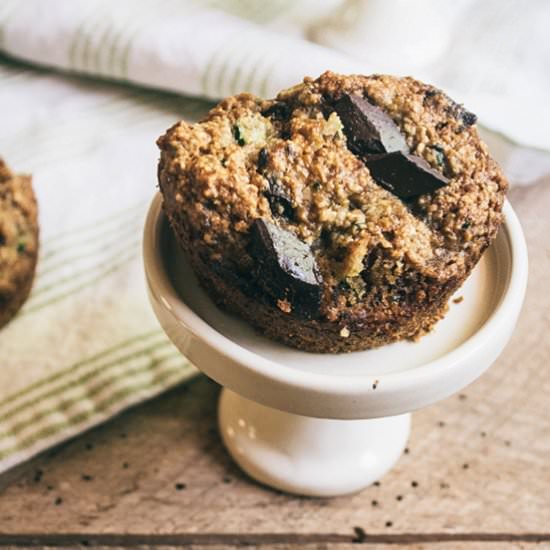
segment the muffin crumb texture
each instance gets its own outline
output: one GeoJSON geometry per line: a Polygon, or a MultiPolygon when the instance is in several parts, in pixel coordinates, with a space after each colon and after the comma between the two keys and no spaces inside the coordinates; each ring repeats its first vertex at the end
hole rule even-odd
{"type": "Polygon", "coordinates": [[[38,238],[37,205],[31,182],[30,176],[24,175],[14,175],[9,169],[2,159],[0,159],[0,327],[4,326],[17,312],[27,298],[32,286],[37,258],[38,250],[38,238]]]}
{"type": "Polygon", "coordinates": [[[218,305],[244,318],[267,336],[304,350],[316,352],[344,352],[370,348],[403,339],[419,339],[445,314],[449,297],[463,282],[494,238],[500,224],[507,183],[476,131],[475,117],[436,88],[412,79],[382,75],[344,76],[326,72],[316,80],[308,79],[268,101],[245,93],[222,101],[199,124],[178,123],[157,141],[160,149],[159,180],[166,214],[200,281],[218,305]]]}

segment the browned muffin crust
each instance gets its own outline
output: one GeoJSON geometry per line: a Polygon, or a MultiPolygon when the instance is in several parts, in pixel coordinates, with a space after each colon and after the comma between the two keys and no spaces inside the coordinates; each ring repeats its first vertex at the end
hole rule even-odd
{"type": "Polygon", "coordinates": [[[507,183],[476,131],[474,116],[437,89],[410,78],[383,76],[343,76],[328,72],[315,80],[309,79],[267,101],[245,94],[223,100],[200,124],[178,123],[157,141],[160,148],[159,180],[167,215],[199,278],[217,303],[245,318],[268,336],[304,350],[323,352],[354,351],[424,334],[444,315],[448,298],[460,286],[494,238],[500,224],[507,183]],[[424,159],[450,182],[434,192],[404,200],[384,189],[373,179],[365,163],[350,150],[344,129],[333,105],[345,94],[359,95],[383,109],[399,127],[411,153],[424,159]],[[322,278],[322,297],[317,316],[305,316],[288,302],[265,292],[258,280],[258,258],[251,253],[251,225],[259,219],[276,224],[310,246],[322,278]]]}
{"type": "Polygon", "coordinates": [[[31,182],[31,177],[26,175],[13,175],[1,158],[0,160],[0,327],[4,326],[18,311],[29,295],[33,282],[38,252],[38,236],[37,205],[31,182]]]}

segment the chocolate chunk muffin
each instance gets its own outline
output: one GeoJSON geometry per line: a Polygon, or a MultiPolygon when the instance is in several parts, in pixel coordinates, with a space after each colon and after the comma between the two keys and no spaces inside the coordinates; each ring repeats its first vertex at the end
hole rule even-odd
{"type": "Polygon", "coordinates": [[[158,174],[165,212],[200,281],[218,305],[241,316],[267,336],[303,350],[315,352],[350,352],[423,335],[444,315],[449,297],[463,282],[497,234],[507,183],[475,129],[476,117],[439,90],[414,79],[381,75],[349,77],[327,72],[315,80],[309,79],[267,101],[246,93],[223,100],[197,125],[179,122],[157,141],[161,152],[158,174]]]}
{"type": "Polygon", "coordinates": [[[17,312],[28,297],[33,282],[38,251],[38,236],[37,205],[31,182],[31,177],[26,175],[13,175],[1,158],[0,160],[0,327],[4,326],[17,312]]]}

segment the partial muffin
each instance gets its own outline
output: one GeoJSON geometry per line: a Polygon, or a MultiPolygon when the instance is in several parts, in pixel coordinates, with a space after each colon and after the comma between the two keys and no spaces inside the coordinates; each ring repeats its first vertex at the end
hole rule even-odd
{"type": "Polygon", "coordinates": [[[0,159],[0,327],[4,326],[18,311],[29,295],[33,282],[38,252],[38,236],[37,205],[31,182],[31,177],[27,175],[14,175],[8,168],[2,159],[0,159]]]}
{"type": "Polygon", "coordinates": [[[245,93],[224,100],[196,125],[179,122],[157,141],[160,149],[159,180],[166,214],[202,285],[219,305],[241,316],[269,337],[306,351],[343,352],[365,349],[424,334],[444,315],[449,297],[461,285],[495,237],[501,223],[507,182],[475,130],[476,117],[437,89],[413,79],[381,75],[345,76],[327,72],[316,80],[306,78],[303,83],[280,93],[275,100],[264,100],[245,93]]]}

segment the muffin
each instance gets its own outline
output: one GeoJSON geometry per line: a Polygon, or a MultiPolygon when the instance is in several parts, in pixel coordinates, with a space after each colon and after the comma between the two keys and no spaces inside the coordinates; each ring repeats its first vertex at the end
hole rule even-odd
{"type": "Polygon", "coordinates": [[[37,205],[31,182],[31,177],[26,175],[13,175],[2,159],[0,159],[0,328],[10,321],[20,308],[29,295],[33,282],[38,252],[38,236],[37,205]]]}
{"type": "Polygon", "coordinates": [[[326,72],[315,80],[307,78],[300,84],[279,93],[272,101],[244,93],[221,101],[199,124],[177,123],[157,140],[161,152],[158,173],[165,213],[202,286],[219,306],[239,315],[268,337],[309,352],[351,352],[424,335],[445,314],[449,297],[459,288],[493,240],[500,225],[507,182],[475,129],[476,117],[438,89],[409,77],[342,75],[326,72]]]}

